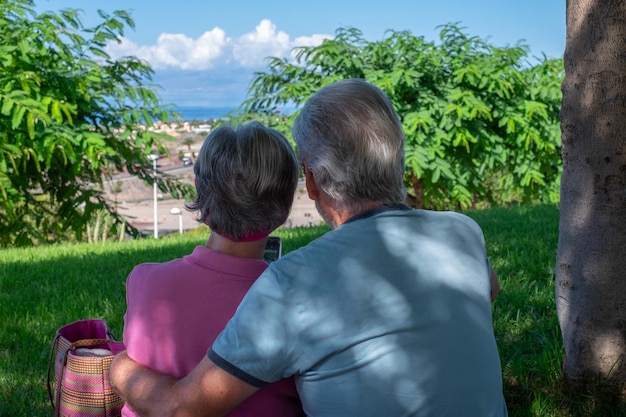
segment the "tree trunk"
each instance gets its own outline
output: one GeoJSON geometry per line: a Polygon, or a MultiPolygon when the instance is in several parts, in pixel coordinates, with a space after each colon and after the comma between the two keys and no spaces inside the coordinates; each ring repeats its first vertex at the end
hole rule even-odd
{"type": "Polygon", "coordinates": [[[414,195],[414,197],[407,194],[406,204],[413,208],[417,208],[419,209],[424,208],[424,180],[416,177],[416,176],[413,172],[411,175],[411,183],[414,195]]]}
{"type": "Polygon", "coordinates": [[[626,3],[622,0],[567,0],[567,35],[564,59],[565,69],[561,115],[563,169],[561,189],[560,218],[555,290],[557,309],[564,345],[564,378],[575,386],[602,381],[625,393],[626,381],[626,94],[626,3]]]}

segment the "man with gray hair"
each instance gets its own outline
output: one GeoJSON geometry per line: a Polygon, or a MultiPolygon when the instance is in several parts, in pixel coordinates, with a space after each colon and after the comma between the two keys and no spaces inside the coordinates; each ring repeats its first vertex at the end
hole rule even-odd
{"type": "Polygon", "coordinates": [[[493,331],[490,302],[498,292],[497,277],[487,259],[482,231],[474,221],[458,213],[413,210],[404,205],[404,136],[400,122],[387,96],[379,89],[361,80],[343,80],[323,88],[306,102],[292,128],[305,174],[308,193],[333,231],[273,263],[248,291],[235,315],[190,376],[180,380],[155,373],[120,355],[112,365],[112,382],[118,394],[143,416],[222,416],[263,385],[293,375],[307,416],[460,416],[500,417],[508,415],[502,392],[501,366],[493,331]]]}

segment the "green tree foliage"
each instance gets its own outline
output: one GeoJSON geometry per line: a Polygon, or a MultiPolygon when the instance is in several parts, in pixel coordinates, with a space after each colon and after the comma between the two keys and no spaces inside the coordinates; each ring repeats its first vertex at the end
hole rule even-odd
{"type": "MultiPolygon", "coordinates": [[[[135,27],[127,12],[117,11],[110,15],[100,11],[101,23],[94,27],[85,28],[79,18],[79,11],[70,9],[55,13],[35,14],[32,0],[4,0],[0,16],[0,246],[21,245],[54,241],[67,236],[81,237],[93,213],[103,209],[112,212],[111,205],[102,194],[102,180],[111,167],[118,171],[124,170],[151,183],[153,179],[151,165],[145,156],[150,153],[165,150],[161,142],[167,138],[144,129],[140,125],[149,126],[157,119],[166,120],[173,115],[161,107],[158,98],[150,86],[152,71],[148,64],[132,56],[113,61],[104,49],[110,41],[119,41],[126,27],[135,27]]],[[[159,188],[177,195],[189,191],[172,178],[160,176],[159,188]]]]}
{"type": "Polygon", "coordinates": [[[406,136],[407,185],[415,207],[466,208],[482,205],[558,201],[561,169],[559,114],[561,97],[560,86],[563,75],[562,60],[542,58],[533,66],[528,61],[528,48],[521,44],[511,47],[497,47],[479,38],[469,36],[455,24],[441,26],[439,43],[429,42],[406,31],[389,31],[381,41],[367,42],[357,28],[340,28],[335,37],[315,47],[302,47],[295,50],[295,61],[269,57],[267,71],[255,73],[244,108],[252,112],[284,105],[299,106],[320,87],[344,78],[362,78],[378,86],[389,95],[400,117],[406,136]]]}

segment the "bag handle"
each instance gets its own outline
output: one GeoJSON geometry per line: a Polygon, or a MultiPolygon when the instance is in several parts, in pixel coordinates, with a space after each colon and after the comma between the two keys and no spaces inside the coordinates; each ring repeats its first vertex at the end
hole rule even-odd
{"type": "Polygon", "coordinates": [[[60,336],[61,335],[57,332],[52,342],[51,347],[48,365],[47,380],[47,389],[50,401],[54,411],[56,409],[55,404],[53,397],[51,385],[51,372],[54,368],[55,355],[56,351],[57,341],[60,336]]]}
{"type": "Polygon", "coordinates": [[[82,339],[75,342],[71,343],[67,350],[68,351],[78,348],[88,347],[92,346],[108,344],[108,343],[115,342],[115,340],[111,339],[82,339]]]}

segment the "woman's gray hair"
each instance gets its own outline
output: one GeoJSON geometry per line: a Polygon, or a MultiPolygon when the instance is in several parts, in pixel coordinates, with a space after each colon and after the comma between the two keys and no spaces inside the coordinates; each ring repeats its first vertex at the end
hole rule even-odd
{"type": "Polygon", "coordinates": [[[287,219],[291,209],[298,180],[298,164],[292,147],[282,134],[257,122],[252,122],[241,126],[221,125],[209,134],[203,144],[194,166],[194,171],[196,178],[196,197],[194,201],[186,205],[188,210],[199,211],[199,221],[206,224],[214,231],[222,235],[235,240],[259,233],[269,233],[284,223],[287,219]]]}
{"type": "Polygon", "coordinates": [[[306,162],[313,175],[317,186],[335,201],[336,206],[354,209],[367,202],[378,202],[382,204],[393,204],[403,202],[406,194],[403,182],[405,167],[404,149],[405,139],[401,124],[390,100],[380,89],[362,80],[351,79],[337,82],[322,88],[307,101],[294,122],[292,133],[298,147],[299,159],[306,162]]]}

